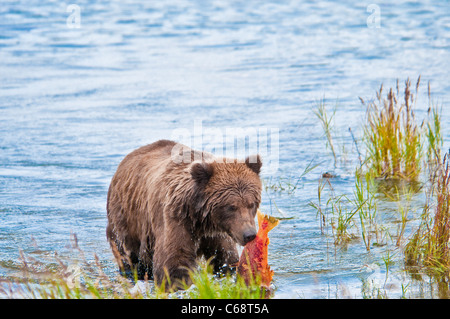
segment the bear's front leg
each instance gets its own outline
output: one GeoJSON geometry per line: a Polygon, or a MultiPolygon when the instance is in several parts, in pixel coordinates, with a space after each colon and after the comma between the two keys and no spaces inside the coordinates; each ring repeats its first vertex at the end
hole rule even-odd
{"type": "Polygon", "coordinates": [[[211,236],[203,237],[200,243],[198,255],[203,255],[208,261],[209,259],[215,273],[223,273],[232,272],[235,266],[239,260],[239,255],[237,249],[237,245],[229,235],[223,234],[224,235],[211,236]]]}
{"type": "Polygon", "coordinates": [[[190,286],[192,282],[189,275],[189,271],[195,269],[196,263],[196,254],[197,248],[191,234],[181,225],[172,225],[166,228],[171,229],[155,241],[155,249],[153,259],[153,272],[155,283],[158,287],[164,283],[166,291],[173,289],[174,290],[183,289],[190,286]]]}

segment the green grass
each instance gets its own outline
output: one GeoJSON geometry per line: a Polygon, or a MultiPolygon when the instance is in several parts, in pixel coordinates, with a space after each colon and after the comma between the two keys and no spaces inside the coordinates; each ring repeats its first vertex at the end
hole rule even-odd
{"type": "Polygon", "coordinates": [[[381,246],[386,239],[384,233],[386,230],[379,222],[376,194],[374,191],[375,187],[369,174],[363,174],[358,169],[355,174],[355,185],[352,196],[347,194],[336,195],[333,188],[330,180],[326,178],[320,178],[317,192],[318,202],[309,202],[309,206],[315,210],[320,221],[320,227],[322,234],[327,233],[327,229],[331,229],[335,245],[342,245],[354,240],[361,238],[367,251],[370,251],[372,245],[381,246]],[[328,186],[328,192],[325,193],[325,186],[328,186]]]}
{"type": "Polygon", "coordinates": [[[353,198],[343,194],[336,196],[329,180],[322,178],[319,180],[318,193],[318,203],[310,202],[309,206],[316,210],[318,216],[320,221],[320,227],[323,234],[327,228],[330,227],[335,245],[341,245],[345,244],[359,237],[353,229],[360,227],[362,237],[367,249],[370,250],[370,238],[372,231],[376,226],[376,207],[372,192],[369,192],[369,185],[365,186],[358,175],[355,182],[356,190],[353,198]],[[328,198],[324,205],[324,189],[327,184],[330,190],[328,198]]]}
{"type": "Polygon", "coordinates": [[[114,275],[106,275],[98,257],[94,255],[94,261],[87,261],[81,249],[77,245],[74,250],[78,252],[79,258],[65,262],[55,255],[55,264],[51,270],[40,262],[31,257],[21,253],[21,276],[5,278],[0,278],[0,298],[52,299],[161,299],[176,298],[199,299],[258,299],[270,297],[270,291],[261,288],[260,281],[256,277],[247,285],[239,275],[227,275],[220,278],[213,274],[207,262],[202,263],[197,270],[189,272],[193,284],[184,290],[172,291],[166,288],[164,282],[160,287],[156,287],[153,281],[145,280],[142,286],[148,287],[142,291],[135,286],[137,275],[134,281],[121,276],[118,272],[114,275]]]}
{"type": "Polygon", "coordinates": [[[336,168],[337,160],[337,155],[334,147],[333,140],[331,133],[332,129],[332,123],[337,107],[337,103],[330,116],[328,112],[327,113],[325,102],[323,97],[317,104],[317,108],[313,110],[314,114],[316,115],[320,122],[322,126],[324,132],[327,139],[327,147],[330,147],[334,158],[334,165],[336,168]]]}
{"type": "Polygon", "coordinates": [[[21,265],[20,269],[21,273],[13,277],[1,278],[0,293],[0,297],[15,298],[40,299],[129,299],[144,298],[143,294],[134,292],[132,282],[119,275],[113,277],[106,275],[100,261],[96,255],[94,255],[94,260],[89,261],[85,258],[84,254],[77,244],[76,236],[74,234],[73,259],[69,260],[63,260],[56,253],[52,267],[21,252],[20,257],[21,265]]]}
{"type": "Polygon", "coordinates": [[[355,207],[358,207],[359,217],[362,237],[367,251],[370,251],[371,243],[373,243],[373,233],[376,237],[374,242],[378,244],[380,242],[379,229],[377,221],[377,207],[374,194],[372,190],[372,182],[368,173],[364,175],[365,180],[363,182],[363,176],[357,171],[355,175],[355,185],[353,202],[355,207]]]}
{"type": "Polygon", "coordinates": [[[333,236],[335,237],[335,244],[346,244],[357,237],[351,232],[354,222],[353,218],[360,208],[354,208],[350,209],[350,210],[346,208],[348,202],[348,198],[343,195],[330,199],[328,202],[331,208],[331,213],[333,217],[331,220],[331,224],[333,232],[333,236]]]}
{"type": "Polygon", "coordinates": [[[294,194],[297,189],[302,186],[300,183],[303,177],[305,176],[321,164],[313,164],[313,160],[311,160],[306,167],[302,173],[298,175],[290,175],[285,177],[279,176],[271,176],[267,178],[263,178],[262,181],[264,186],[264,190],[268,193],[269,191],[281,193],[282,192],[287,192],[288,195],[294,194]]]}
{"type": "Polygon", "coordinates": [[[219,278],[213,275],[210,268],[207,263],[203,263],[196,272],[191,272],[191,277],[193,284],[192,288],[189,288],[184,296],[190,299],[262,299],[270,297],[270,292],[260,287],[261,280],[257,278],[252,278],[249,285],[247,285],[244,279],[238,275],[229,275],[219,278]]]}
{"type": "MultiPolygon", "coordinates": [[[[436,169],[442,161],[442,156],[441,156],[443,144],[443,138],[441,130],[441,119],[442,107],[439,108],[437,104],[432,101],[431,94],[430,84],[428,84],[428,101],[429,101],[427,124],[426,123],[425,135],[428,142],[427,149],[427,162],[429,171],[429,175],[436,171],[436,169]]],[[[431,174],[430,178],[433,178],[431,174]]]]}

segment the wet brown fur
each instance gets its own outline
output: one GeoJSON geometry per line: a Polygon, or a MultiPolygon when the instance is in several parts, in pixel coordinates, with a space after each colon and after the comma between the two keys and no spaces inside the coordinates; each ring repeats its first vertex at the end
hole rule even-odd
{"type": "Polygon", "coordinates": [[[240,162],[235,159],[216,159],[212,154],[192,150],[185,146],[168,140],[161,140],[131,152],[119,165],[110,185],[107,201],[107,237],[118,259],[119,265],[124,265],[125,270],[137,269],[140,279],[147,274],[161,284],[167,272],[172,283],[180,289],[182,280],[189,284],[188,269],[194,269],[198,257],[212,258],[213,267],[217,270],[224,264],[232,265],[239,260],[236,243],[245,244],[245,233],[256,231],[254,218],[261,199],[261,182],[258,174],[262,164],[259,157],[247,158],[245,162],[240,162]],[[189,163],[174,161],[172,154],[183,155],[190,159],[189,163]]]}

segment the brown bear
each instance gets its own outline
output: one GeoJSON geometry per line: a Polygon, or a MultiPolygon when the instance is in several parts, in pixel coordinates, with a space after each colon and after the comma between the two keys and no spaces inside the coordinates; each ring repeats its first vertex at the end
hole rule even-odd
{"type": "Polygon", "coordinates": [[[146,274],[160,285],[167,276],[175,289],[191,284],[188,269],[195,269],[196,259],[202,256],[211,261],[216,272],[224,265],[227,269],[238,262],[239,258],[236,243],[244,245],[256,237],[255,220],[256,212],[260,204],[262,187],[259,175],[262,163],[259,155],[247,157],[245,161],[223,158],[216,158],[212,154],[193,150],[181,144],[166,140],[162,140],[140,148],[127,155],[119,165],[110,185],[107,200],[107,236],[122,271],[137,270],[138,278],[143,278],[146,274]]]}

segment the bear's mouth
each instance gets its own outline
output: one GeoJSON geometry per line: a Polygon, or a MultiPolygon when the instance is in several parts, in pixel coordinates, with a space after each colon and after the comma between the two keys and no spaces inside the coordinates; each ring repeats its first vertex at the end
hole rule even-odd
{"type": "Polygon", "coordinates": [[[233,241],[241,246],[245,246],[245,242],[244,244],[243,239],[242,237],[244,236],[238,236],[240,237],[234,235],[231,231],[227,231],[227,233],[233,240],[233,241]]]}

